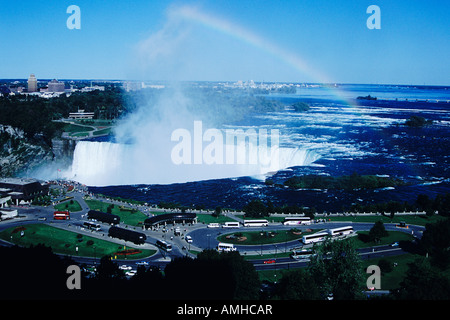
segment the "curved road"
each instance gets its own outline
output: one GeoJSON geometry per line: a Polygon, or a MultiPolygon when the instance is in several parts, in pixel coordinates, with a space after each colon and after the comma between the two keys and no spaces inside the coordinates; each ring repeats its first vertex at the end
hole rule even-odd
{"type": "MultiPolygon", "coordinates": [[[[235,232],[241,230],[288,231],[294,226],[285,226],[280,223],[274,223],[266,227],[216,228],[207,228],[205,224],[187,225],[179,225],[183,236],[175,236],[173,232],[173,226],[168,226],[163,230],[152,231],[136,228],[137,231],[145,233],[147,237],[146,244],[137,247],[143,248],[157,249],[154,245],[158,239],[163,239],[172,244],[173,250],[167,253],[161,250],[152,256],[142,260],[115,260],[120,264],[126,264],[132,266],[142,262],[158,266],[163,268],[173,258],[192,254],[188,253],[189,249],[199,250],[216,248],[218,243],[217,237],[222,234],[235,232]],[[184,235],[191,235],[193,243],[187,243],[184,239],[184,235]]],[[[84,216],[89,209],[83,198],[83,193],[73,192],[74,200],[78,201],[82,207],[82,211],[73,213],[70,220],[53,220],[53,207],[40,207],[18,208],[20,218],[0,222],[0,230],[29,223],[46,223],[72,231],[81,233],[85,232],[89,235],[124,244],[124,241],[107,237],[109,225],[101,223],[101,230],[97,232],[83,231],[80,227],[85,220],[84,216]]],[[[298,240],[274,244],[256,245],[252,246],[234,245],[241,254],[255,256],[287,252],[304,245],[298,240]]],[[[268,259],[270,263],[264,263],[264,259],[251,260],[257,270],[276,268],[280,269],[307,266],[307,260],[296,260],[289,258],[268,259]]],[[[295,227],[299,229],[313,229],[320,230],[352,225],[355,231],[366,231],[371,229],[374,223],[330,222],[325,222],[295,227]]],[[[399,247],[383,246],[377,246],[358,250],[363,259],[392,255],[397,255],[405,252],[399,247]]],[[[398,227],[394,224],[385,224],[386,230],[402,231],[412,234],[416,237],[420,238],[425,227],[409,225],[407,229],[398,227]]],[[[72,257],[77,261],[88,264],[95,264],[97,259],[84,257],[72,257]]],[[[11,245],[5,241],[1,241],[0,245],[11,245]]],[[[134,246],[127,242],[127,246],[134,246]]]]}

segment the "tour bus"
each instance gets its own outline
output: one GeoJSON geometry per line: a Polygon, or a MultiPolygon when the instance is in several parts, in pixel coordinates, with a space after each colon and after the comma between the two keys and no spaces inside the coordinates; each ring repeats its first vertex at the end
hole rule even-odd
{"type": "Polygon", "coordinates": [[[99,224],[92,222],[84,222],[83,225],[83,227],[88,228],[86,229],[92,230],[99,231],[101,228],[99,224]]]}
{"type": "Polygon", "coordinates": [[[329,229],[328,232],[330,236],[336,236],[347,235],[353,233],[353,227],[351,226],[344,226],[346,227],[342,227],[331,229],[329,229]]]}
{"type": "Polygon", "coordinates": [[[54,214],[54,219],[57,220],[68,220],[70,219],[70,215],[69,211],[55,211],[54,214]]]}
{"type": "Polygon", "coordinates": [[[311,224],[311,218],[309,217],[285,217],[283,223],[285,225],[298,225],[307,224],[311,224]]]}
{"type": "Polygon", "coordinates": [[[163,250],[167,252],[173,251],[172,250],[172,245],[162,240],[157,240],[156,245],[157,246],[163,250]]]}
{"type": "Polygon", "coordinates": [[[313,255],[313,251],[312,250],[308,250],[302,249],[304,250],[295,250],[290,254],[291,258],[297,260],[308,259],[313,255]]]}
{"type": "Polygon", "coordinates": [[[325,240],[326,237],[330,235],[329,234],[328,232],[320,232],[312,234],[303,236],[302,238],[302,242],[305,244],[313,243],[318,242],[325,240]]]}
{"type": "Polygon", "coordinates": [[[240,227],[240,223],[238,222],[225,222],[222,227],[225,228],[238,228],[240,227]]]}
{"type": "Polygon", "coordinates": [[[244,223],[244,227],[259,227],[268,226],[268,220],[262,219],[260,220],[245,220],[244,223]]]}
{"type": "Polygon", "coordinates": [[[223,243],[219,243],[217,247],[217,249],[219,252],[226,251],[224,252],[236,251],[236,249],[233,244],[223,243]]]}

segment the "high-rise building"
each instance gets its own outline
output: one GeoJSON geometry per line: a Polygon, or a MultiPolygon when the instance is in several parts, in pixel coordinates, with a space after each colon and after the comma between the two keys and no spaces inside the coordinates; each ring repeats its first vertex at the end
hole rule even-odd
{"type": "Polygon", "coordinates": [[[65,86],[64,82],[61,82],[55,79],[48,83],[48,92],[64,92],[65,90],[65,86]]]}
{"type": "Polygon", "coordinates": [[[37,90],[37,80],[34,74],[31,74],[29,78],[28,79],[28,92],[36,92],[37,90]]]}

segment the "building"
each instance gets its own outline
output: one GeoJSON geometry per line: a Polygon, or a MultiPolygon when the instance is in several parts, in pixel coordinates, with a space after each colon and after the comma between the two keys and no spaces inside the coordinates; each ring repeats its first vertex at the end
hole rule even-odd
{"type": "Polygon", "coordinates": [[[29,78],[28,79],[28,92],[37,92],[37,80],[34,74],[31,74],[29,78]]]}
{"type": "Polygon", "coordinates": [[[27,203],[31,203],[33,199],[39,196],[43,196],[48,195],[49,191],[49,184],[42,184],[38,181],[33,179],[19,178],[0,178],[0,197],[11,197],[11,201],[16,205],[27,203]]]}
{"type": "Polygon", "coordinates": [[[18,212],[17,209],[9,208],[8,203],[10,200],[11,202],[11,198],[10,196],[4,197],[0,196],[0,220],[10,219],[18,216],[18,212]]]}
{"type": "Polygon", "coordinates": [[[186,213],[180,212],[182,213],[171,213],[158,215],[148,218],[144,221],[144,229],[151,229],[159,226],[160,225],[164,225],[164,226],[168,223],[177,224],[175,223],[189,224],[193,224],[197,223],[197,217],[195,213],[186,213]]]}
{"type": "Polygon", "coordinates": [[[18,211],[15,209],[6,209],[0,208],[0,220],[12,219],[13,218],[18,216],[18,211]]]}
{"type": "Polygon", "coordinates": [[[78,112],[73,113],[69,113],[69,118],[72,119],[93,119],[94,117],[94,112],[86,112],[83,110],[78,110],[78,112]]]}
{"type": "Polygon", "coordinates": [[[97,90],[101,91],[105,91],[105,86],[97,86],[99,85],[92,86],[92,83],[90,87],[85,87],[81,89],[81,92],[91,92],[97,90]]]}
{"type": "Polygon", "coordinates": [[[65,92],[65,86],[64,82],[59,81],[55,79],[48,83],[48,87],[47,91],[50,92],[65,92]]]}

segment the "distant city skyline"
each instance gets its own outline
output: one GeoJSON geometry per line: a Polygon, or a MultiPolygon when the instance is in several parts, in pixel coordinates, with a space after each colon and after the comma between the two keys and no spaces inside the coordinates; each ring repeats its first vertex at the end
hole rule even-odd
{"type": "Polygon", "coordinates": [[[223,81],[308,82],[419,85],[450,85],[449,40],[450,3],[438,1],[325,1],[236,1],[134,1],[130,3],[114,0],[105,2],[84,0],[75,2],[50,0],[42,3],[33,1],[3,2],[0,11],[0,30],[5,36],[0,53],[0,79],[27,79],[33,73],[38,79],[73,79],[166,81],[223,81]],[[373,4],[380,8],[381,29],[369,29],[366,24],[371,15],[365,11],[373,4]],[[72,4],[80,9],[79,29],[68,27],[72,12],[66,13],[72,4]]]}

